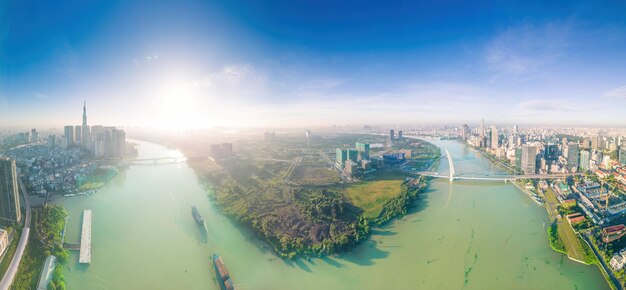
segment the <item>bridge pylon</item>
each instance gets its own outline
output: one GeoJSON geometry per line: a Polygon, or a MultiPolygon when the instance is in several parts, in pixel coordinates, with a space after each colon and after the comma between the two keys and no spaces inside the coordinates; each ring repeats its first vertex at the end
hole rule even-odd
{"type": "Polygon", "coordinates": [[[454,176],[455,172],[453,162],[450,154],[448,150],[449,149],[445,149],[449,165],[450,172],[449,176],[449,180],[451,183],[454,179],[454,176]]]}

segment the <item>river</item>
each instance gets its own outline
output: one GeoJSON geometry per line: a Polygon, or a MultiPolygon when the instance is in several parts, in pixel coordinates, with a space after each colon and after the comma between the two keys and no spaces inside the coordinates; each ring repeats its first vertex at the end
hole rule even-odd
{"type": "MultiPolygon", "coordinates": [[[[78,264],[78,253],[72,253],[66,275],[68,289],[218,289],[210,264],[210,255],[215,252],[222,256],[238,289],[609,289],[597,267],[582,265],[552,251],[548,244],[546,211],[512,185],[501,182],[480,182],[436,180],[408,216],[375,230],[371,238],[348,253],[319,259],[289,261],[276,258],[249,232],[221,214],[206,196],[193,171],[184,163],[153,166],[129,166],[93,196],[65,198],[54,201],[66,207],[70,214],[66,241],[79,242],[83,209],[92,209],[92,263],[87,266],[78,264]],[[194,222],[190,209],[195,204],[207,222],[208,238],[203,236],[194,222]]],[[[450,150],[457,173],[496,172],[500,170],[486,159],[453,141],[435,141],[436,145],[450,150]]],[[[139,158],[181,156],[180,152],[156,144],[139,142],[139,158]]],[[[441,171],[446,170],[448,164],[441,164],[441,171]]]]}

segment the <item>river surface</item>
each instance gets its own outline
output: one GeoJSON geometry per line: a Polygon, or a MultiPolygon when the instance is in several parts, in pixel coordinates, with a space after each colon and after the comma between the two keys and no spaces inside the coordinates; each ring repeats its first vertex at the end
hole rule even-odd
{"type": "MultiPolygon", "coordinates": [[[[501,182],[435,180],[409,215],[374,231],[370,239],[350,252],[321,259],[287,261],[277,258],[246,230],[222,215],[208,198],[192,170],[184,163],[150,166],[132,165],[117,176],[105,187],[92,196],[65,198],[55,201],[66,207],[70,214],[66,241],[79,242],[83,209],[92,209],[92,258],[89,266],[78,264],[78,253],[71,253],[69,266],[65,273],[68,289],[218,289],[210,264],[210,255],[215,252],[222,256],[238,289],[608,289],[598,267],[582,265],[552,251],[548,244],[546,227],[548,220],[546,211],[512,185],[501,182]],[[202,235],[192,217],[190,208],[196,205],[207,222],[208,237],[202,235]]],[[[453,141],[433,141],[437,146],[449,149],[454,161],[456,173],[499,172],[498,168],[486,159],[453,141]]],[[[156,144],[139,142],[139,158],[181,156],[180,152],[156,144]]],[[[447,171],[447,163],[442,163],[440,172],[447,171]]]]}

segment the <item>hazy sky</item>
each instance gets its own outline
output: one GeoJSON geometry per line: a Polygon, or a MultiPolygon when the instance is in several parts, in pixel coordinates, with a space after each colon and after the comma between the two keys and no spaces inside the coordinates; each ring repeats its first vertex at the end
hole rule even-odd
{"type": "Polygon", "coordinates": [[[415,1],[331,1],[0,1],[0,126],[80,124],[82,101],[87,101],[90,124],[209,127],[214,126],[286,126],[352,124],[470,122],[476,124],[482,116],[489,123],[604,125],[626,126],[626,1],[545,1],[553,4],[525,1],[500,1],[462,4],[451,1],[432,1],[420,4],[415,1]]]}

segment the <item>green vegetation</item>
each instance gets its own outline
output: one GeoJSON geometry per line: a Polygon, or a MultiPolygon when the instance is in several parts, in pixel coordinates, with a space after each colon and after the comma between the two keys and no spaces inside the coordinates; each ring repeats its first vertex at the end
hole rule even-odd
{"type": "Polygon", "coordinates": [[[559,237],[557,228],[559,228],[555,220],[548,228],[548,232],[549,242],[552,249],[556,251],[561,253],[566,254],[565,247],[560,238],[559,237]]]}
{"type": "Polygon", "coordinates": [[[377,181],[369,181],[356,183],[351,185],[346,188],[346,195],[350,202],[364,211],[363,216],[368,219],[375,219],[379,217],[386,203],[391,199],[399,195],[401,190],[402,180],[379,180],[377,181]]]}
{"type": "MultiPolygon", "coordinates": [[[[267,141],[242,140],[237,145],[238,155],[219,160],[219,170],[214,166],[208,166],[201,160],[187,160],[210,190],[209,196],[214,199],[222,212],[247,226],[269,245],[279,256],[292,258],[298,255],[321,256],[345,250],[369,237],[370,225],[378,225],[405,214],[417,195],[427,185],[425,180],[409,179],[390,170],[380,169],[363,177],[362,181],[348,185],[344,184],[334,166],[335,148],[345,148],[359,141],[384,144],[387,137],[355,134],[329,135],[309,143],[302,138],[277,136],[275,140],[267,141]]],[[[411,149],[413,163],[425,168],[430,167],[440,152],[436,146],[420,140],[407,140],[393,145],[399,149],[411,149]]],[[[378,148],[370,150],[370,155],[386,153],[390,148],[378,148]]],[[[182,149],[188,153],[196,150],[182,149]]]]}
{"type": "Polygon", "coordinates": [[[61,265],[67,264],[68,252],[63,249],[61,233],[64,227],[68,214],[61,206],[55,205],[32,210],[35,227],[31,231],[28,246],[25,251],[12,287],[14,289],[35,289],[37,285],[45,259],[52,254],[56,256],[59,265],[54,274],[57,278],[52,281],[50,287],[52,289],[66,289],[61,265]]]}
{"type": "Polygon", "coordinates": [[[11,243],[5,253],[4,257],[0,263],[0,277],[3,277],[13,257],[18,245],[20,237],[22,232],[21,229],[11,230],[10,228],[6,228],[9,233],[13,230],[13,239],[11,243]]]}

